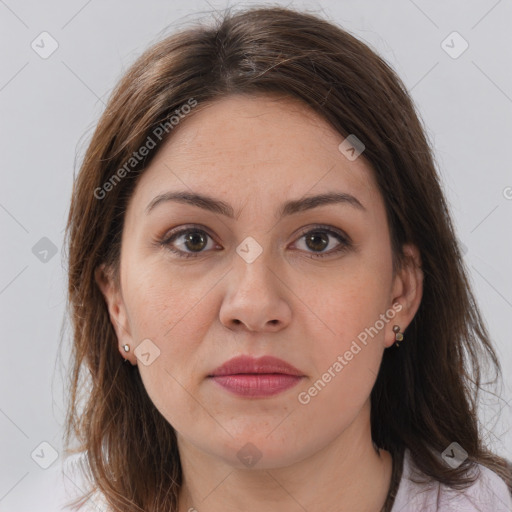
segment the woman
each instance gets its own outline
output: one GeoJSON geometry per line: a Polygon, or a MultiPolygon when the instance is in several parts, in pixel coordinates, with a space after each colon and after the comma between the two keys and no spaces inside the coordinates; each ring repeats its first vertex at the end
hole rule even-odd
{"type": "Polygon", "coordinates": [[[66,443],[76,434],[94,486],[110,511],[302,510],[314,511],[512,510],[511,475],[505,460],[485,449],[475,413],[483,359],[501,370],[470,288],[429,147],[415,109],[401,81],[383,60],[350,34],[317,17],[281,8],[260,8],[226,16],[214,27],[198,26],[164,39],[139,58],[118,84],[95,131],[75,184],[68,222],[69,252],[69,296],[74,329],[73,366],[66,443]]]}

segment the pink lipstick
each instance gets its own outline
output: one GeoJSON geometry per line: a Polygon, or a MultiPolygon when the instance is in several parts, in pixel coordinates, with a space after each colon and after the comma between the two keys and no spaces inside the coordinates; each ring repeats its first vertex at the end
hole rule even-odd
{"type": "Polygon", "coordinates": [[[302,372],[285,361],[271,356],[256,358],[244,355],[232,358],[207,376],[225,389],[239,396],[244,396],[253,398],[273,396],[294,386],[305,376],[302,372]]]}

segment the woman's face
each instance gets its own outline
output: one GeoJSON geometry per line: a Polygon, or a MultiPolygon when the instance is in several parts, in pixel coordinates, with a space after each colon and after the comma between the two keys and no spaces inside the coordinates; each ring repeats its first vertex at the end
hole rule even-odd
{"type": "Polygon", "coordinates": [[[200,108],[181,121],[139,181],[127,209],[122,240],[119,294],[103,286],[121,346],[127,342],[132,348],[127,356],[138,368],[151,400],[176,431],[180,443],[241,468],[252,455],[261,469],[282,466],[304,459],[330,444],[352,425],[369,426],[369,396],[377,375],[384,349],[394,342],[393,324],[405,329],[415,313],[419,300],[408,297],[406,274],[393,275],[390,237],[384,204],[364,155],[355,158],[338,148],[344,138],[302,103],[263,96],[233,96],[200,108]],[[298,369],[301,377],[241,377],[223,380],[241,386],[242,395],[222,385],[223,379],[210,377],[219,366],[238,355],[278,357],[298,369]],[[207,196],[209,200],[192,203],[155,197],[178,192],[207,196]],[[338,194],[346,200],[318,202],[309,199],[321,194],[338,194]],[[264,387],[260,395],[242,394],[251,385],[264,387]],[[280,391],[270,395],[268,386],[286,384],[280,391]]]}

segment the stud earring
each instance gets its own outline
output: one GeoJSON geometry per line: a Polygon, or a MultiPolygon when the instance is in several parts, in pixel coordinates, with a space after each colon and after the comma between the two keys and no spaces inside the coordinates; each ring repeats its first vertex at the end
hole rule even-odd
{"type": "Polygon", "coordinates": [[[399,347],[399,342],[401,342],[404,338],[403,334],[404,333],[400,332],[400,328],[398,325],[394,325],[393,328],[393,330],[395,334],[395,346],[398,347],[399,347]]]}
{"type": "Polygon", "coordinates": [[[130,350],[130,346],[128,344],[124,344],[126,345],[123,345],[123,348],[125,352],[129,352],[130,350]]]}

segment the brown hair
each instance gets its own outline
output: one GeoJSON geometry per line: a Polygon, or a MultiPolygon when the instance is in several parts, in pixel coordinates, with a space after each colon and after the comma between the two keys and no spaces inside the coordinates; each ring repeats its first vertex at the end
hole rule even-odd
{"type": "Polygon", "coordinates": [[[112,94],[90,142],[74,184],[66,234],[69,239],[69,305],[74,330],[68,415],[66,421],[66,444],[74,433],[86,455],[95,484],[115,511],[177,511],[182,474],[174,430],[149,399],[136,366],[124,364],[117,347],[118,343],[103,297],[95,281],[95,270],[104,262],[119,282],[120,242],[127,202],[141,174],[172,132],[158,140],[155,148],[115,182],[111,180],[154,131],[192,99],[200,106],[231,94],[263,93],[293,96],[315,110],[343,136],[354,134],[365,144],[364,157],[371,166],[386,206],[396,270],[403,263],[402,244],[414,243],[420,251],[424,276],[423,299],[400,348],[387,348],[371,397],[371,426],[374,445],[389,451],[397,461],[408,447],[415,464],[427,475],[451,486],[467,486],[471,481],[465,472],[478,461],[495,471],[511,485],[511,477],[505,461],[484,447],[477,416],[477,401],[481,383],[481,363],[487,361],[499,377],[501,369],[473,295],[434,164],[432,152],[410,97],[396,73],[367,46],[340,28],[313,15],[278,7],[251,9],[233,14],[228,10],[213,26],[197,25],[170,36],[149,48],[126,73],[112,94]],[[470,454],[467,460],[455,470],[445,465],[437,455],[455,440],[470,454]],[[98,192],[109,180],[112,185],[104,198],[98,199],[98,192]],[[83,410],[79,410],[79,399],[84,399],[83,410]]]}

